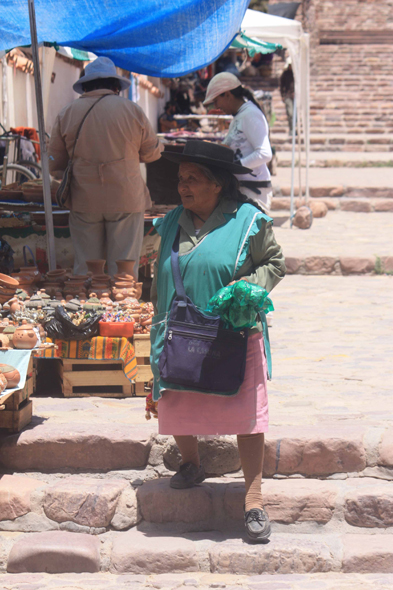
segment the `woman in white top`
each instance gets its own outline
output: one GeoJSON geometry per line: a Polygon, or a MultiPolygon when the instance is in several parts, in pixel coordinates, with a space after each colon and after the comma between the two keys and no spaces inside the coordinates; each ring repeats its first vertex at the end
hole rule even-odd
{"type": "Polygon", "coordinates": [[[234,150],[236,158],[240,161],[241,165],[252,169],[252,174],[236,175],[240,183],[240,192],[255,202],[267,213],[270,209],[272,194],[271,179],[269,170],[267,166],[272,157],[272,153],[269,138],[269,130],[267,121],[259,105],[250,91],[241,85],[237,77],[231,73],[223,72],[214,76],[208,85],[204,105],[214,103],[215,108],[234,116],[229,128],[228,133],[223,143],[234,150]]]}

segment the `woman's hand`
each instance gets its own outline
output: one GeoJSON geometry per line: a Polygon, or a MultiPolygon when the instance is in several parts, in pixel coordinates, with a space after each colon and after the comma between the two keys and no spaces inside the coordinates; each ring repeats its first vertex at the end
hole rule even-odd
{"type": "Polygon", "coordinates": [[[242,279],[235,280],[229,283],[227,286],[231,286],[240,281],[244,281],[249,282],[247,278],[240,278],[242,279]]]}

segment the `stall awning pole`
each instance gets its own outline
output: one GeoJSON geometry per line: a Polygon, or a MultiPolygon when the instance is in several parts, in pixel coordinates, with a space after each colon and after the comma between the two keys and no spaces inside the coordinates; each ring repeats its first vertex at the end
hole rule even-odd
{"type": "Polygon", "coordinates": [[[56,270],[56,262],[54,232],[51,195],[50,182],[48,153],[46,147],[45,125],[44,120],[43,101],[39,60],[36,21],[34,0],[28,0],[31,41],[34,69],[34,74],[37,114],[38,118],[38,125],[41,153],[41,159],[44,201],[46,229],[47,251],[49,270],[56,270]]]}

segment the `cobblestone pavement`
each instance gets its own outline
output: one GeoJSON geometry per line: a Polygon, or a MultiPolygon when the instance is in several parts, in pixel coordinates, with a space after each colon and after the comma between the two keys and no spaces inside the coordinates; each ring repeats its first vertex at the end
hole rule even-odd
{"type": "Polygon", "coordinates": [[[286,257],[297,257],[301,258],[310,256],[349,257],[362,257],[367,258],[377,256],[393,256],[393,213],[383,212],[372,212],[368,213],[339,211],[329,211],[325,217],[314,219],[311,228],[307,230],[302,230],[295,227],[289,228],[289,211],[278,211],[273,213],[273,217],[288,217],[287,221],[279,227],[276,225],[274,229],[277,241],[282,247],[286,257]]]}
{"type": "Polygon", "coordinates": [[[393,587],[393,574],[338,574],[333,573],[298,575],[278,575],[242,576],[199,573],[194,572],[187,574],[166,574],[146,576],[137,575],[133,576],[129,575],[118,576],[109,574],[62,574],[53,575],[43,574],[6,574],[0,577],[0,590],[139,590],[148,588],[182,590],[192,588],[203,589],[272,590],[386,590],[393,587]]]}
{"type": "MultiPolygon", "coordinates": [[[[321,424],[339,420],[348,424],[358,423],[383,424],[393,420],[392,371],[392,351],[393,303],[392,298],[393,276],[310,276],[288,275],[273,292],[272,297],[276,309],[270,334],[273,354],[273,380],[269,383],[270,425],[321,424]]],[[[144,413],[144,399],[131,398],[122,400],[93,398],[46,398],[34,396],[34,414],[55,423],[81,422],[146,424],[144,413]]],[[[155,429],[155,423],[150,422],[151,428],[155,429]]]]}
{"type": "Polygon", "coordinates": [[[355,422],[385,423],[393,420],[393,398],[392,394],[393,370],[391,362],[393,345],[392,333],[393,323],[393,276],[351,276],[347,277],[333,276],[287,276],[273,292],[272,297],[276,310],[274,314],[274,326],[270,331],[273,353],[273,379],[269,386],[269,396],[271,424],[325,423],[334,420],[346,421],[349,425],[355,422]]]}

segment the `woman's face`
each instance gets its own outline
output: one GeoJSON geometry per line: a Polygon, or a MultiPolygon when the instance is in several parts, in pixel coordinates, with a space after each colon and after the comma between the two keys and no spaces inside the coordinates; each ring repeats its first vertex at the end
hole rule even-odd
{"type": "Polygon", "coordinates": [[[178,189],[184,208],[188,209],[206,219],[217,205],[222,187],[207,178],[202,170],[195,163],[181,163],[179,167],[178,182],[178,189]]]}
{"type": "Polygon", "coordinates": [[[228,90],[214,99],[214,105],[215,109],[220,109],[226,114],[233,114],[237,111],[234,106],[234,97],[228,90]]]}

